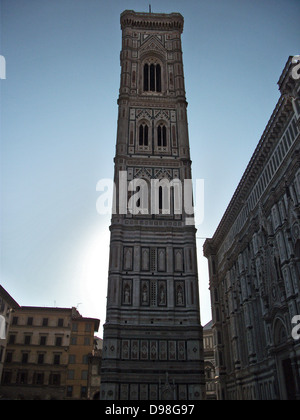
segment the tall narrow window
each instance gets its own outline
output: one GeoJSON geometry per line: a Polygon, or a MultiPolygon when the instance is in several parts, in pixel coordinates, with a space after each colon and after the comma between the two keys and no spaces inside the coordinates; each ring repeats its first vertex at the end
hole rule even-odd
{"type": "Polygon", "coordinates": [[[167,145],[167,134],[166,127],[164,124],[162,131],[163,136],[162,136],[163,138],[162,139],[163,147],[166,147],[167,145]]]}
{"type": "Polygon", "coordinates": [[[146,124],[144,127],[144,145],[147,146],[148,146],[148,127],[146,124]]]}
{"type": "Polygon", "coordinates": [[[161,92],[162,90],[161,75],[161,68],[160,64],[150,64],[146,63],[143,70],[144,74],[143,73],[144,79],[144,91],[149,92],[147,91],[156,92],[161,92]]]}
{"type": "Polygon", "coordinates": [[[148,125],[143,123],[143,124],[140,125],[139,130],[139,146],[145,146],[147,147],[149,143],[148,139],[148,135],[149,131],[148,125]]]}
{"type": "Polygon", "coordinates": [[[22,364],[27,364],[28,362],[28,355],[29,357],[28,353],[23,353],[22,356],[22,364]]]}
{"type": "Polygon", "coordinates": [[[60,365],[60,355],[58,354],[54,354],[53,364],[56,365],[60,365]]]}
{"type": "Polygon", "coordinates": [[[158,126],[157,131],[157,139],[158,147],[161,147],[162,145],[162,133],[161,126],[158,126]]]}
{"type": "Polygon", "coordinates": [[[149,66],[150,65],[146,64],[144,66],[144,91],[148,91],[149,89],[149,66]]]}
{"type": "Polygon", "coordinates": [[[151,64],[150,67],[150,91],[155,91],[155,68],[154,64],[151,64]]]}
{"type": "Polygon", "coordinates": [[[157,92],[161,92],[161,67],[158,63],[156,66],[156,90],[157,92]]]}
{"type": "Polygon", "coordinates": [[[167,130],[165,125],[164,124],[160,124],[157,128],[157,146],[160,147],[167,147],[167,130]]]}
{"type": "Polygon", "coordinates": [[[159,208],[160,212],[162,211],[163,207],[163,189],[161,185],[159,188],[159,208]]]}
{"type": "Polygon", "coordinates": [[[144,142],[144,128],[142,124],[141,124],[139,128],[139,145],[142,146],[143,146],[144,142]]]}

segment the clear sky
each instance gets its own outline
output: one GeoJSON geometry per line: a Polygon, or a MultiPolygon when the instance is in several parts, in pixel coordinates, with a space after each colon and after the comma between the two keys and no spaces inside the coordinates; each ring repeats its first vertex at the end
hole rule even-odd
{"type": "MultiPolygon", "coordinates": [[[[120,53],[121,47],[120,14],[123,10],[148,11],[149,0],[1,0],[1,37],[0,54],[6,58],[6,80],[0,80],[1,94],[1,181],[1,272],[0,283],[21,305],[77,307],[83,315],[100,318],[102,326],[105,319],[110,216],[99,216],[96,210],[98,180],[112,177],[117,125],[117,102],[120,79],[120,53]]],[[[179,12],[184,16],[183,51],[191,151],[193,163],[193,178],[205,179],[205,216],[203,224],[198,227],[198,237],[205,238],[213,235],[264,130],[279,97],[277,82],[289,56],[300,54],[300,0],[151,0],[152,12],[179,12]]],[[[198,239],[201,315],[203,325],[211,319],[208,285],[207,261],[202,257],[203,239],[198,239]]]]}

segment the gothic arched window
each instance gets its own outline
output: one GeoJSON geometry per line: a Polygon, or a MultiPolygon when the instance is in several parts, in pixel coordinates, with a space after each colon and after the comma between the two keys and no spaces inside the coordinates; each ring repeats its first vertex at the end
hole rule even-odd
{"type": "Polygon", "coordinates": [[[149,65],[146,63],[144,66],[144,91],[148,91],[149,89],[149,65]]]}
{"type": "Polygon", "coordinates": [[[148,146],[149,140],[148,142],[148,137],[149,129],[147,124],[143,123],[139,126],[139,146],[148,146]]]}
{"type": "Polygon", "coordinates": [[[156,90],[157,92],[161,92],[161,67],[158,63],[156,66],[156,90]]]}
{"type": "Polygon", "coordinates": [[[159,211],[161,212],[163,208],[163,189],[160,185],[159,190],[159,211]]]}
{"type": "Polygon", "coordinates": [[[155,80],[155,66],[156,65],[152,64],[150,66],[150,91],[156,91],[155,80]]]}
{"type": "Polygon", "coordinates": [[[161,92],[161,68],[160,64],[150,64],[150,66],[147,62],[144,66],[144,91],[149,92],[147,91],[156,92],[161,92]]]}
{"type": "Polygon", "coordinates": [[[167,130],[165,125],[164,124],[160,124],[157,128],[157,146],[160,147],[167,147],[167,130]]]}
{"type": "Polygon", "coordinates": [[[285,326],[281,320],[277,319],[275,323],[274,334],[274,343],[277,347],[278,346],[285,343],[286,342],[288,337],[287,332],[285,326]]]}

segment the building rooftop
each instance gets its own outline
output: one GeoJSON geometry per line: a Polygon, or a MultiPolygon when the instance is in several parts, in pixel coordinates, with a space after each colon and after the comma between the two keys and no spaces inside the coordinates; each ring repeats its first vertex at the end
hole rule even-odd
{"type": "Polygon", "coordinates": [[[206,330],[208,330],[212,329],[213,321],[212,320],[208,322],[203,328],[204,332],[206,330]]]}
{"type": "Polygon", "coordinates": [[[127,26],[131,27],[160,30],[158,29],[167,30],[178,30],[183,31],[184,21],[183,16],[179,13],[173,13],[169,14],[161,13],[156,13],[136,12],[132,10],[125,10],[121,15],[121,28],[123,29],[127,26]]]}
{"type": "Polygon", "coordinates": [[[0,294],[7,303],[14,308],[20,308],[20,306],[11,296],[0,284],[0,294]]]}

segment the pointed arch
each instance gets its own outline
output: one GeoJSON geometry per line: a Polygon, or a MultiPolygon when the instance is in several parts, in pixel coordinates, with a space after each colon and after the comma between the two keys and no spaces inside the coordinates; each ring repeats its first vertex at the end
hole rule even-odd
{"type": "Polygon", "coordinates": [[[138,122],[137,127],[137,146],[140,152],[141,151],[149,152],[151,140],[150,137],[151,130],[150,129],[150,122],[144,119],[143,119],[138,122]]]}
{"type": "Polygon", "coordinates": [[[166,121],[160,120],[156,125],[156,143],[157,151],[160,152],[168,152],[169,150],[169,142],[170,144],[169,135],[169,127],[166,121]]]}
{"type": "Polygon", "coordinates": [[[142,63],[142,68],[143,80],[142,87],[144,92],[151,92],[162,93],[162,82],[163,62],[159,59],[152,55],[144,59],[142,63]]]}
{"type": "Polygon", "coordinates": [[[273,337],[275,346],[279,346],[285,344],[288,339],[288,333],[285,325],[282,319],[278,317],[277,317],[274,322],[273,333],[273,337]]]}

